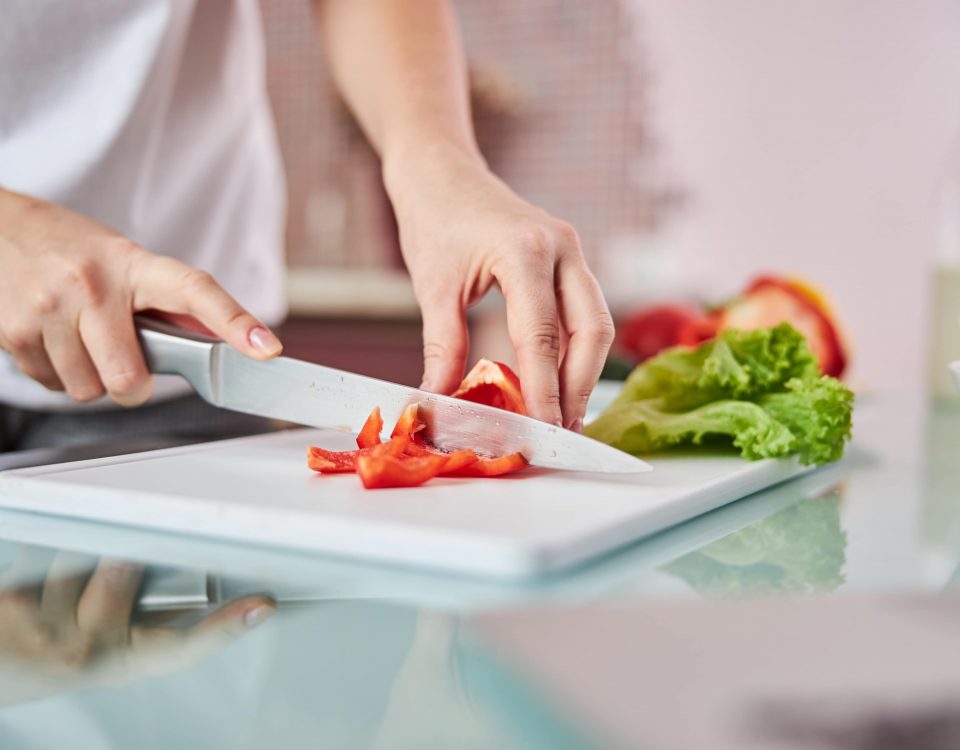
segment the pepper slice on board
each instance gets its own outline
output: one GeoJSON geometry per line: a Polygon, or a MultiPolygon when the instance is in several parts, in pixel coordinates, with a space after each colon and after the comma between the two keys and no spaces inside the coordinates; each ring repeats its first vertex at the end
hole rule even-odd
{"type": "Polygon", "coordinates": [[[466,376],[452,396],[460,399],[492,406],[516,413],[525,415],[526,411],[519,379],[510,367],[504,364],[481,358],[466,376]]]}
{"type": "MultiPolygon", "coordinates": [[[[493,458],[481,458],[468,448],[447,453],[427,444],[419,434],[426,426],[419,416],[418,405],[412,404],[405,408],[386,443],[381,441],[383,422],[379,407],[372,411],[357,437],[358,450],[333,451],[318,447],[308,447],[308,467],[320,473],[358,473],[366,489],[419,486],[434,476],[465,477],[494,477],[515,471],[527,465],[526,459],[519,453],[493,458]]],[[[522,414],[526,413],[517,376],[507,365],[482,359],[470,372],[454,395],[464,399],[505,409],[522,414]]]]}
{"type": "Polygon", "coordinates": [[[382,442],[381,435],[383,428],[383,421],[379,406],[376,406],[368,417],[357,437],[356,442],[360,449],[368,448],[378,445],[382,442]]]}
{"type": "Polygon", "coordinates": [[[449,459],[440,454],[418,457],[407,456],[399,458],[388,455],[378,456],[361,456],[357,462],[357,472],[364,486],[369,489],[396,487],[411,487],[420,485],[437,475],[449,459]]]}
{"type": "Polygon", "coordinates": [[[520,453],[515,453],[495,458],[480,458],[475,462],[449,472],[445,470],[441,472],[441,476],[464,477],[497,477],[520,470],[528,465],[526,458],[520,453]]]}

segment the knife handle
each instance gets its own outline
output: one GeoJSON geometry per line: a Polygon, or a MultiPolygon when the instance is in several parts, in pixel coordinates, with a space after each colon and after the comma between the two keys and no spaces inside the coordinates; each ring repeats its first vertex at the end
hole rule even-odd
{"type": "Polygon", "coordinates": [[[179,375],[185,378],[202,398],[212,403],[216,403],[216,384],[214,373],[218,358],[217,353],[221,340],[183,329],[174,325],[136,314],[134,318],[147,366],[152,373],[179,375]]]}

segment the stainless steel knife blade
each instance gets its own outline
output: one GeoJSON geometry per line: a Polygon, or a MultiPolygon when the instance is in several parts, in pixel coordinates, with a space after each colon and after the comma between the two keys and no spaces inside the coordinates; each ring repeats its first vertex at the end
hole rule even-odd
{"type": "Polygon", "coordinates": [[[358,431],[374,406],[380,407],[385,424],[393,424],[408,404],[417,402],[427,424],[428,439],[444,450],[468,448],[490,456],[521,452],[532,465],[566,470],[611,473],[636,473],[650,470],[650,466],[640,459],[569,430],[489,406],[468,402],[365,376],[284,357],[262,362],[246,357],[222,342],[138,316],[138,327],[148,365],[153,373],[183,375],[204,399],[223,408],[318,427],[358,431]]]}

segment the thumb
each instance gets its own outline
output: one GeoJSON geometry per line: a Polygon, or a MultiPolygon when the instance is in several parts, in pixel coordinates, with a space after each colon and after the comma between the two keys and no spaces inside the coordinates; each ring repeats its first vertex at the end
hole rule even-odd
{"type": "Polygon", "coordinates": [[[423,344],[424,372],[421,389],[447,395],[455,390],[463,376],[468,344],[465,310],[458,296],[450,289],[436,294],[422,296],[420,300],[423,322],[423,344]]]}

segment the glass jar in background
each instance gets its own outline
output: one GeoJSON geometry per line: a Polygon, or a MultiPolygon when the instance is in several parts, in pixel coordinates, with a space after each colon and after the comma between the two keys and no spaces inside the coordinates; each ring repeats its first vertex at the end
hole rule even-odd
{"type": "Polygon", "coordinates": [[[955,396],[958,392],[949,367],[952,362],[960,361],[960,168],[953,171],[941,196],[940,219],[932,286],[932,307],[931,336],[929,352],[930,384],[933,396],[940,397],[955,396]]]}

